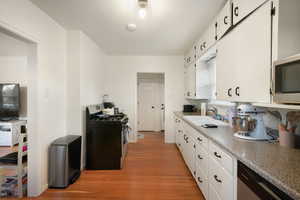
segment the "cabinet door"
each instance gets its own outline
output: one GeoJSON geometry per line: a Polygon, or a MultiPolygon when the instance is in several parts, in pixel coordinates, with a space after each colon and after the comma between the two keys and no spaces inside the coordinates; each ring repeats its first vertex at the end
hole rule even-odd
{"type": "Polygon", "coordinates": [[[210,99],[212,91],[210,77],[210,72],[207,63],[200,60],[200,59],[197,61],[196,74],[196,99],[210,99]]]}
{"type": "Polygon", "coordinates": [[[218,195],[218,196],[222,197],[222,200],[230,200],[234,199],[234,185],[233,176],[228,173],[223,167],[214,160],[212,159],[210,159],[209,178],[208,177],[209,183],[209,185],[213,187],[215,190],[218,195]]]}
{"type": "Polygon", "coordinates": [[[185,91],[184,95],[187,99],[188,97],[189,90],[188,81],[188,66],[185,66],[184,71],[184,85],[185,91]]]}
{"type": "Polygon", "coordinates": [[[187,95],[188,98],[193,98],[197,95],[195,94],[196,92],[196,63],[189,65],[187,69],[187,86],[188,90],[187,95]]]}
{"type": "Polygon", "coordinates": [[[222,38],[222,37],[232,25],[232,16],[231,12],[232,8],[231,9],[232,5],[230,0],[229,0],[225,5],[218,16],[217,21],[217,36],[218,40],[222,38]]]}
{"type": "Polygon", "coordinates": [[[208,200],[221,200],[221,199],[215,190],[213,186],[209,184],[209,196],[208,200]]]}
{"type": "Polygon", "coordinates": [[[197,167],[196,172],[196,181],[199,187],[199,188],[204,196],[206,200],[207,199],[208,200],[209,192],[209,190],[208,185],[209,185],[208,181],[208,177],[207,173],[205,173],[201,170],[202,169],[197,167]]]}
{"type": "Polygon", "coordinates": [[[235,50],[236,54],[232,55],[235,61],[235,69],[237,72],[238,83],[234,87],[234,94],[239,102],[249,102],[270,103],[270,92],[271,84],[270,86],[271,74],[271,43],[272,39],[271,35],[272,27],[272,18],[271,13],[272,3],[268,2],[258,9],[252,15],[247,18],[233,30],[234,40],[237,45],[235,50]]]}
{"type": "Polygon", "coordinates": [[[201,58],[202,55],[211,47],[216,43],[216,27],[215,23],[211,23],[206,30],[199,41],[198,40],[197,51],[197,58],[201,58]]]}
{"type": "Polygon", "coordinates": [[[235,41],[234,34],[230,32],[217,43],[217,49],[216,66],[217,64],[216,71],[216,99],[219,100],[233,101],[234,99],[233,92],[233,88],[235,84],[237,77],[235,66],[235,58],[236,60],[235,54],[237,53],[233,52],[237,49],[235,47],[237,44],[233,41],[235,41]]]}
{"type": "Polygon", "coordinates": [[[207,36],[206,35],[207,40],[206,38],[206,44],[205,51],[206,51],[216,43],[216,34],[217,36],[215,21],[213,22],[215,23],[211,23],[208,28],[206,32],[207,36]]]}
{"type": "Polygon", "coordinates": [[[201,58],[201,57],[204,53],[205,47],[204,49],[204,45],[206,38],[206,34],[204,33],[198,41],[197,44],[197,50],[196,55],[197,53],[197,59],[201,58]]]}
{"type": "Polygon", "coordinates": [[[175,129],[175,141],[178,148],[180,149],[182,147],[180,147],[181,145],[180,142],[181,144],[180,139],[180,132],[181,134],[179,127],[179,123],[180,123],[179,119],[175,116],[174,115],[175,129]]]}
{"type": "Polygon", "coordinates": [[[195,148],[195,143],[191,137],[189,136],[188,135],[187,144],[188,144],[187,147],[187,162],[188,168],[189,168],[191,172],[194,177],[196,176],[196,162],[195,157],[196,153],[195,148]]]}
{"type": "Polygon", "coordinates": [[[260,6],[265,2],[268,0],[233,0],[233,24],[235,25],[238,23],[256,9],[260,6]]]}

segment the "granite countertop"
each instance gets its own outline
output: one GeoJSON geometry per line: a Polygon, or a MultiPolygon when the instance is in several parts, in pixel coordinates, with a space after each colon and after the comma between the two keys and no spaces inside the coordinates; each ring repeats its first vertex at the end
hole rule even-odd
{"type": "Polygon", "coordinates": [[[255,141],[249,141],[240,139],[233,136],[234,132],[230,127],[220,127],[216,129],[208,129],[197,126],[182,118],[183,116],[192,115],[196,115],[193,113],[173,112],[176,116],[183,119],[187,123],[230,153],[240,161],[256,172],[270,182],[293,198],[300,200],[300,150],[282,147],[278,144],[274,144],[269,142],[255,141]]]}

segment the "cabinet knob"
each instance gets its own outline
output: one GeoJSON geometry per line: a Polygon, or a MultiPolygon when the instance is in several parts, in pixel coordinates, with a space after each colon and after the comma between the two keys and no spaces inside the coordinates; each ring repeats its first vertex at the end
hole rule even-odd
{"type": "Polygon", "coordinates": [[[234,14],[237,18],[239,15],[239,7],[238,6],[234,8],[234,14]]]}
{"type": "Polygon", "coordinates": [[[204,141],[202,139],[198,137],[197,140],[200,142],[204,141]]]}
{"type": "Polygon", "coordinates": [[[240,96],[240,87],[236,87],[235,92],[236,95],[239,96],[240,96]]]}
{"type": "Polygon", "coordinates": [[[218,159],[222,158],[221,155],[220,155],[216,152],[214,152],[215,157],[220,158],[218,159]]]}
{"type": "Polygon", "coordinates": [[[214,179],[219,183],[222,183],[222,180],[219,179],[217,175],[214,175],[214,179]]]}
{"type": "Polygon", "coordinates": [[[196,156],[198,157],[198,159],[202,160],[203,159],[200,155],[196,156]]]}

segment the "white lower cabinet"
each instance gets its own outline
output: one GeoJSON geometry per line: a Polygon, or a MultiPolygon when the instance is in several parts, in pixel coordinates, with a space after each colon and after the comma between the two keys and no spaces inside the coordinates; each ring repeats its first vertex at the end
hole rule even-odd
{"type": "Polygon", "coordinates": [[[200,169],[202,168],[197,166],[196,172],[196,176],[195,178],[197,183],[199,187],[202,192],[202,193],[205,198],[205,199],[209,199],[209,186],[208,175],[200,169]]]}
{"type": "Polygon", "coordinates": [[[176,145],[178,142],[182,146],[178,146],[183,156],[185,162],[192,174],[206,200],[236,200],[236,190],[237,174],[236,159],[198,131],[193,128],[188,124],[184,122],[180,119],[181,124],[182,125],[178,126],[182,132],[176,133],[176,145]],[[181,142],[180,142],[180,138],[182,138],[181,142]]]}
{"type": "Polygon", "coordinates": [[[205,198],[207,199],[212,200],[221,200],[221,199],[215,190],[213,186],[209,184],[209,198],[205,198]]]}
{"type": "Polygon", "coordinates": [[[234,188],[233,176],[228,172],[218,163],[212,158],[210,158],[209,165],[209,182],[210,184],[215,190],[221,198],[223,200],[233,200],[234,198],[234,188]]]}
{"type": "Polygon", "coordinates": [[[175,129],[175,140],[176,144],[180,151],[182,151],[183,136],[182,123],[181,119],[175,116],[174,115],[175,129]]]}

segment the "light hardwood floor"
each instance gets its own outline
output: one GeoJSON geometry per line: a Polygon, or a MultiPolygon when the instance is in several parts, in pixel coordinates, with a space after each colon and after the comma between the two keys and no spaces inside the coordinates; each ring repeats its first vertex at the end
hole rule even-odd
{"type": "Polygon", "coordinates": [[[129,145],[129,149],[124,168],[116,171],[84,171],[77,182],[64,190],[49,189],[41,195],[38,199],[45,200],[66,200],[70,199],[81,200],[97,199],[102,200],[202,200],[204,199],[201,193],[184,163],[183,159],[174,144],[163,144],[163,135],[155,133],[144,133],[144,139],[140,139],[138,143],[129,145]]]}

